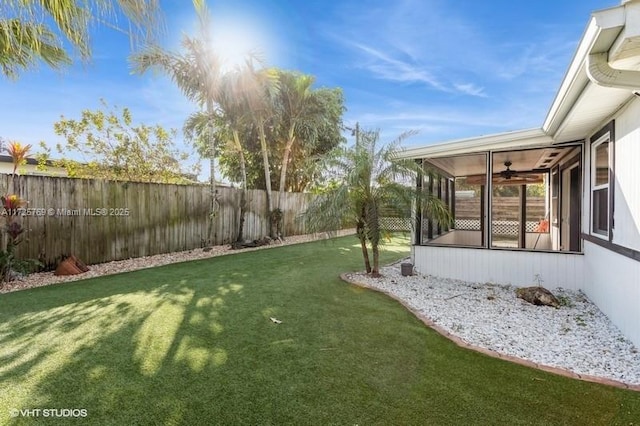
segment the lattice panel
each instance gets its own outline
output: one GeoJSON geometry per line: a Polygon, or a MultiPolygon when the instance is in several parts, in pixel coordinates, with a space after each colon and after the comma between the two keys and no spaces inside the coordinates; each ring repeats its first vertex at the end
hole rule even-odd
{"type": "Polygon", "coordinates": [[[456,219],[455,222],[455,229],[462,230],[474,230],[478,231],[481,230],[480,221],[479,219],[456,219]]]}
{"type": "Polygon", "coordinates": [[[383,229],[390,231],[411,231],[412,227],[411,226],[411,219],[407,218],[381,217],[380,220],[380,224],[383,229]]]}
{"type": "MultiPolygon", "coordinates": [[[[506,221],[493,221],[492,225],[493,227],[493,233],[499,235],[518,235],[519,225],[519,221],[506,221]]],[[[477,231],[481,230],[480,221],[479,219],[455,219],[455,228],[459,230],[473,230],[477,231]]],[[[526,221],[526,232],[534,232],[540,223],[536,221],[526,221]]]]}

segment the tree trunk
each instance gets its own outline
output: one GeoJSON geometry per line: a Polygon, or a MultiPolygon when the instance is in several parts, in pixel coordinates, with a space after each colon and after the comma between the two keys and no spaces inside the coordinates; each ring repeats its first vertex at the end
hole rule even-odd
{"type": "MultiPolygon", "coordinates": [[[[284,212],[283,205],[284,195],[286,184],[286,179],[288,167],[289,159],[293,144],[295,143],[295,127],[292,126],[289,132],[289,137],[286,143],[283,155],[280,178],[279,189],[278,206],[284,218],[284,212]]],[[[285,237],[282,234],[281,237],[285,237]]],[[[284,234],[283,230],[281,233],[284,234]]]]}
{"type": "Polygon", "coordinates": [[[356,227],[356,231],[360,242],[364,261],[366,272],[367,274],[372,272],[371,264],[370,263],[368,251],[366,243],[366,236],[364,230],[364,226],[359,222],[356,227]]]}
{"type": "Polygon", "coordinates": [[[272,194],[271,181],[270,168],[266,138],[264,130],[264,120],[259,119],[258,126],[259,136],[263,159],[264,172],[265,178],[267,209],[267,219],[270,238],[274,238],[273,229],[271,218],[273,208],[272,203],[272,194]]]}
{"type": "Polygon", "coordinates": [[[241,242],[244,240],[243,231],[244,226],[247,202],[246,198],[247,188],[247,184],[246,163],[244,155],[241,144],[240,145],[239,135],[237,131],[233,131],[233,135],[240,161],[241,176],[242,182],[241,192],[240,211],[239,225],[238,229],[237,242],[241,242]]]}
{"type": "Polygon", "coordinates": [[[379,272],[379,247],[378,243],[373,243],[372,241],[373,264],[373,268],[371,272],[371,276],[374,277],[379,277],[381,276],[379,272]]]}
{"type": "MultiPolygon", "coordinates": [[[[209,154],[210,158],[210,215],[208,223],[208,227],[207,236],[209,245],[215,245],[215,220],[217,212],[217,191],[215,179],[215,139],[213,134],[209,134],[210,140],[209,154]]],[[[210,118],[213,110],[213,106],[211,101],[207,101],[207,112],[210,118]]]]}
{"type": "Polygon", "coordinates": [[[244,240],[243,232],[245,219],[247,201],[246,200],[246,189],[241,190],[240,210],[239,213],[240,213],[238,229],[238,232],[236,240],[238,242],[243,242],[244,240]]]}
{"type": "Polygon", "coordinates": [[[215,228],[216,206],[216,201],[217,193],[214,170],[215,172],[215,160],[212,154],[210,161],[210,168],[211,172],[210,181],[210,191],[211,195],[210,202],[210,216],[208,224],[208,245],[215,245],[215,228]]]}
{"type": "Polygon", "coordinates": [[[293,144],[295,140],[291,140],[287,142],[283,155],[279,188],[279,196],[278,207],[281,208],[283,202],[285,189],[286,189],[286,176],[288,169],[289,158],[293,144]]]}

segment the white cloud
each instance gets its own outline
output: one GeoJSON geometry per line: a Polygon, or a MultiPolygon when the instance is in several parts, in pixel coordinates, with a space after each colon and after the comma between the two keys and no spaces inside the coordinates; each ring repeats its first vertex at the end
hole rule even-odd
{"type": "Polygon", "coordinates": [[[485,92],[484,87],[479,87],[472,83],[454,83],[454,87],[460,92],[472,96],[483,97],[489,97],[485,92]]]}
{"type": "Polygon", "coordinates": [[[438,90],[447,91],[447,88],[422,66],[391,57],[390,55],[363,44],[354,43],[353,47],[368,55],[369,62],[363,66],[379,78],[397,82],[406,82],[410,83],[419,82],[424,83],[438,90]]]}

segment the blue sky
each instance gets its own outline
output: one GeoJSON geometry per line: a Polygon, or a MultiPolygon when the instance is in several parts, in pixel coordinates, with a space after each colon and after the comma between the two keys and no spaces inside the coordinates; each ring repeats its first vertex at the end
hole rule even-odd
{"type": "MultiPolygon", "coordinates": [[[[618,5],[617,0],[540,0],[533,2],[506,0],[395,0],[209,0],[214,27],[223,51],[256,48],[262,51],[269,65],[315,75],[317,87],[342,87],[346,101],[345,124],[382,130],[383,140],[391,140],[404,130],[418,130],[419,134],[407,140],[404,146],[414,146],[460,138],[540,126],[593,11],[618,5]]],[[[132,75],[128,59],[131,50],[129,40],[118,32],[96,29],[93,41],[93,59],[88,65],[80,62],[62,72],[54,72],[44,67],[25,73],[15,82],[0,77],[0,91],[4,100],[0,120],[0,137],[37,145],[41,140],[52,146],[63,140],[53,133],[53,124],[61,117],[78,118],[82,110],[99,108],[101,97],[111,105],[129,107],[136,121],[181,129],[185,118],[198,107],[186,101],[168,79],[158,74],[132,75]]],[[[190,0],[163,0],[166,28],[160,42],[170,49],[178,49],[181,34],[194,32],[194,15],[190,0]]],[[[209,175],[203,161],[203,178],[209,175]]]]}

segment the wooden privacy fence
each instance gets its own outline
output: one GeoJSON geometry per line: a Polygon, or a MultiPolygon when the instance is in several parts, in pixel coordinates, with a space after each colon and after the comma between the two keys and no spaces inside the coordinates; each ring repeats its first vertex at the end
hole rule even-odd
{"type": "MultiPolygon", "coordinates": [[[[12,185],[10,175],[1,175],[0,180],[2,194],[14,193],[28,201],[21,218],[26,229],[25,240],[18,248],[17,257],[38,259],[50,268],[64,256],[74,254],[89,264],[193,249],[211,245],[228,244],[236,239],[239,220],[240,190],[223,187],[217,189],[218,207],[213,221],[212,240],[208,240],[211,201],[210,188],[206,185],[180,185],[125,182],[34,176],[19,176],[12,185]]],[[[248,190],[244,228],[244,238],[251,240],[261,238],[268,234],[265,191],[248,190]]],[[[284,236],[305,234],[304,223],[297,218],[307,207],[312,194],[286,193],[282,208],[284,212],[284,236]]]]}
{"type": "MultiPolygon", "coordinates": [[[[517,197],[493,197],[492,202],[492,213],[493,219],[508,220],[518,220],[520,209],[520,199],[517,197]]],[[[479,197],[471,198],[457,198],[455,208],[456,218],[463,219],[476,219],[481,215],[480,208],[481,205],[479,197]]],[[[527,197],[527,219],[532,220],[538,220],[545,217],[545,201],[544,197],[527,197]]]]}

